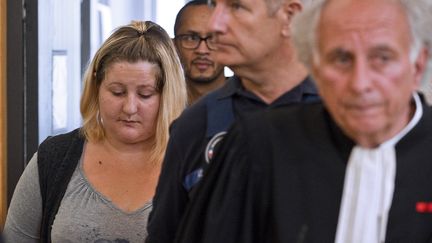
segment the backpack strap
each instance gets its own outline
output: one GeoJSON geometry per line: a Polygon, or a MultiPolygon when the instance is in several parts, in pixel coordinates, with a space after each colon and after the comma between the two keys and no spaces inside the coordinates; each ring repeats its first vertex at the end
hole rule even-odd
{"type": "Polygon", "coordinates": [[[222,89],[218,90],[208,95],[207,100],[207,126],[206,137],[211,138],[217,134],[221,132],[226,131],[234,121],[234,114],[232,96],[220,98],[222,89]]]}
{"type": "MultiPolygon", "coordinates": [[[[208,143],[204,152],[203,158],[205,158],[206,162],[209,163],[208,153],[213,154],[213,150],[216,144],[211,144],[215,141],[220,142],[223,137],[223,133],[227,131],[230,126],[234,121],[234,114],[232,96],[222,97],[223,89],[219,89],[207,95],[206,99],[207,113],[207,125],[206,136],[208,143]]],[[[195,185],[199,182],[203,175],[204,168],[200,167],[190,173],[184,178],[183,185],[186,190],[190,191],[194,185],[195,185]]]]}

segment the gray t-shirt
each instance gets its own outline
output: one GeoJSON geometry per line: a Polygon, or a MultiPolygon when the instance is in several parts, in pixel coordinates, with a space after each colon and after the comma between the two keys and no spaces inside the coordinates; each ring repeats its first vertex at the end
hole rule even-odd
{"type": "MultiPolygon", "coordinates": [[[[152,206],[151,202],[146,202],[144,206],[133,212],[124,212],[113,204],[110,199],[101,194],[94,189],[87,179],[82,169],[82,159],[81,159],[71,178],[52,227],[51,237],[53,243],[75,242],[108,243],[125,243],[144,242],[147,235],[146,229],[148,216],[151,210],[152,206]]],[[[39,237],[40,223],[42,215],[41,197],[39,183],[37,163],[37,155],[35,154],[27,166],[16,187],[7,216],[5,227],[3,231],[6,243],[17,243],[38,242],[39,237]]]]}

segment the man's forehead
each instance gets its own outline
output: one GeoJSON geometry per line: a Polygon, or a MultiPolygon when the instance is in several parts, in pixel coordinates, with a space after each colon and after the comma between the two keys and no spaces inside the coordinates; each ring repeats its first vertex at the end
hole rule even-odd
{"type": "Polygon", "coordinates": [[[184,21],[186,21],[191,18],[198,17],[206,17],[211,15],[211,9],[208,5],[204,4],[199,4],[201,5],[192,5],[185,9],[184,14],[183,12],[184,21]]]}
{"type": "Polygon", "coordinates": [[[329,54],[333,53],[337,50],[347,52],[356,52],[360,50],[366,55],[371,52],[375,53],[378,51],[387,50],[395,52],[408,52],[411,46],[410,27],[406,16],[400,4],[392,0],[364,0],[360,1],[352,0],[330,0],[323,9],[318,28],[318,45],[320,52],[329,54]]]}
{"type": "Polygon", "coordinates": [[[183,14],[181,23],[179,26],[179,30],[182,31],[187,31],[191,29],[195,29],[200,32],[208,29],[207,26],[207,20],[208,22],[211,16],[211,12],[210,8],[206,5],[194,5],[188,7],[183,14]]]}
{"type": "MultiPolygon", "coordinates": [[[[334,8],[337,12],[343,9],[347,10],[356,11],[362,11],[367,12],[372,15],[381,15],[385,14],[389,12],[397,12],[398,14],[405,15],[407,10],[401,0],[364,0],[360,1],[356,0],[329,0],[327,4],[324,6],[324,10],[334,8]]],[[[356,17],[356,15],[352,15],[351,17],[356,17]]]]}
{"type": "Polygon", "coordinates": [[[371,18],[390,15],[405,15],[404,10],[401,4],[398,0],[335,0],[328,0],[324,5],[321,14],[321,18],[326,20],[334,18],[343,18],[356,20],[357,19],[364,19],[364,15],[367,15],[371,18]]]}
{"type": "Polygon", "coordinates": [[[341,32],[341,34],[351,35],[355,34],[362,35],[367,38],[368,33],[380,34],[388,32],[391,33],[400,32],[409,33],[409,25],[407,16],[398,1],[392,0],[364,0],[360,1],[352,0],[329,0],[322,11],[318,29],[321,35],[328,34],[328,32],[341,32]]]}

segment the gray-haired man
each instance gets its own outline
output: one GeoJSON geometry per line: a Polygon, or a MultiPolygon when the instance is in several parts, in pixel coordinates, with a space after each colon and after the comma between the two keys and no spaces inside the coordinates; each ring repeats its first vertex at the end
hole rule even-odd
{"type": "Polygon", "coordinates": [[[308,66],[315,80],[324,104],[306,104],[276,109],[260,114],[254,114],[238,120],[225,138],[188,208],[178,233],[178,242],[187,243],[256,243],[260,242],[287,243],[303,242],[370,243],[393,242],[432,242],[432,110],[416,92],[426,65],[427,50],[424,44],[429,38],[430,18],[426,0],[326,0],[306,11],[295,26],[294,37],[299,46],[299,56],[308,66]]]}

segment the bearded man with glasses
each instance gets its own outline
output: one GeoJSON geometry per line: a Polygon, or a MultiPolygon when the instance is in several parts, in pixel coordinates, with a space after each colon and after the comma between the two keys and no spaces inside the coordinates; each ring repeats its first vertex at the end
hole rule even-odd
{"type": "Polygon", "coordinates": [[[218,63],[214,61],[214,57],[216,49],[214,35],[208,30],[207,23],[211,15],[211,9],[208,8],[206,1],[191,1],[182,8],[177,15],[174,30],[175,37],[174,42],[184,70],[188,89],[188,103],[192,104],[202,96],[213,90],[222,86],[225,82],[224,67],[218,63]]]}

